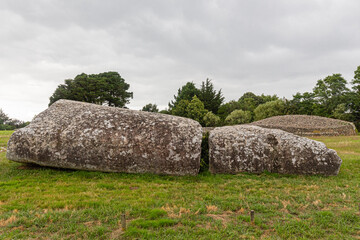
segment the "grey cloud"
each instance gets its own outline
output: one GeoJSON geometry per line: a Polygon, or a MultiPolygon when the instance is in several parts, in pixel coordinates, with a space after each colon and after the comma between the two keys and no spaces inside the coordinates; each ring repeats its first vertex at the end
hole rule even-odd
{"type": "Polygon", "coordinates": [[[0,108],[17,118],[28,120],[41,109],[46,108],[49,96],[64,79],[71,78],[82,72],[93,73],[108,71],[118,71],[130,84],[135,98],[131,101],[130,108],[138,109],[150,101],[164,108],[179,88],[188,81],[193,81],[199,84],[208,77],[214,80],[215,87],[222,88],[227,100],[236,99],[247,91],[291,97],[293,93],[311,90],[317,80],[333,73],[340,72],[349,80],[360,61],[360,17],[358,13],[360,2],[355,0],[344,1],[338,0],[289,1],[283,0],[266,1],[262,0],[246,1],[204,1],[111,1],[80,0],[68,1],[31,1],[5,0],[0,3],[0,70],[2,74],[0,81],[3,87],[0,91],[0,108]],[[29,113],[24,113],[24,102],[29,113]]]}

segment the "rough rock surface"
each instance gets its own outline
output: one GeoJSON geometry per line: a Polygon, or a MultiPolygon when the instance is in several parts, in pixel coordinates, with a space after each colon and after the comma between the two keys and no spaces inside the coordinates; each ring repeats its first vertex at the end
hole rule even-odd
{"type": "Polygon", "coordinates": [[[283,116],[276,116],[257,121],[250,124],[262,127],[275,129],[279,129],[302,136],[328,136],[351,135],[356,135],[356,128],[354,124],[350,122],[334,119],[324,117],[305,115],[285,115],[283,116]]]}
{"type": "Polygon", "coordinates": [[[302,137],[277,129],[269,129],[248,125],[236,125],[216,128],[210,132],[209,141],[209,164],[210,172],[215,173],[228,173],[235,174],[241,172],[261,173],[265,171],[277,173],[290,174],[310,174],[337,175],[342,161],[334,150],[327,148],[324,143],[302,137]]]}
{"type": "Polygon", "coordinates": [[[59,100],[35,118],[30,125],[14,132],[8,143],[7,158],[16,162],[33,163],[45,166],[75,169],[115,172],[169,174],[170,175],[197,175],[200,167],[200,160],[202,133],[202,129],[199,123],[190,119],[161,114],[124,109],[66,100],[59,100]]]}

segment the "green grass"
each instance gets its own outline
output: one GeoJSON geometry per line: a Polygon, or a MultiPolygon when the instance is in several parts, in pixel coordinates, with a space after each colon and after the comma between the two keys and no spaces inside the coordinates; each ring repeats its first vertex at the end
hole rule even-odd
{"type": "MultiPolygon", "coordinates": [[[[225,239],[360,239],[360,215],[359,211],[360,195],[360,136],[352,137],[335,137],[317,138],[338,152],[343,161],[339,175],[331,177],[283,175],[266,173],[262,174],[212,175],[206,172],[194,177],[159,176],[148,174],[131,174],[109,173],[64,170],[24,165],[8,161],[5,156],[5,152],[0,152],[0,239],[225,239]],[[127,230],[122,232],[120,218],[125,211],[127,220],[127,230]],[[250,209],[255,210],[255,223],[251,225],[249,214],[250,209]]],[[[5,147],[12,131],[0,132],[0,147],[5,147]]]]}

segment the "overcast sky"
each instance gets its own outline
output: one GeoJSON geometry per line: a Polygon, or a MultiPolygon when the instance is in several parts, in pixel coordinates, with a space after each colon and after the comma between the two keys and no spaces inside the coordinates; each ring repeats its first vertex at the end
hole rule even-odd
{"type": "Polygon", "coordinates": [[[212,79],[216,89],[221,89],[227,101],[237,99],[246,92],[273,94],[289,98],[297,92],[311,91],[318,80],[334,73],[341,73],[349,82],[353,77],[354,71],[360,64],[360,0],[219,0],[160,1],[152,0],[137,1],[105,0],[73,0],[69,1],[59,0],[0,0],[0,107],[10,117],[22,120],[31,120],[34,115],[46,109],[51,95],[59,84],[83,72],[88,74],[112,71],[118,71],[129,85],[134,97],[128,107],[132,109],[141,109],[146,103],[155,103],[163,110],[180,87],[190,80],[198,85],[207,78],[212,79]]]}

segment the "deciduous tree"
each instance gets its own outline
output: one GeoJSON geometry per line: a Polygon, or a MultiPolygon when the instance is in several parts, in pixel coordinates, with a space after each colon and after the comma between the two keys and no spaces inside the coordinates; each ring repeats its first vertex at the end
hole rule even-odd
{"type": "Polygon", "coordinates": [[[153,112],[159,112],[159,109],[158,109],[156,104],[148,103],[150,104],[145,105],[142,109],[142,111],[153,112]]]}
{"type": "Polygon", "coordinates": [[[218,125],[222,122],[221,121],[220,117],[219,117],[210,111],[206,113],[203,118],[204,125],[207,127],[211,127],[220,126],[218,125]]]}
{"type": "Polygon", "coordinates": [[[286,113],[286,108],[285,104],[283,100],[277,100],[273,101],[267,102],[258,106],[254,111],[255,116],[255,120],[259,120],[267,118],[273,116],[281,115],[285,115],[286,113]]]}
{"type": "Polygon", "coordinates": [[[198,90],[193,82],[187,82],[185,85],[178,89],[178,91],[177,95],[174,95],[174,100],[173,100],[168,104],[169,106],[169,110],[171,110],[177,106],[177,104],[179,104],[181,100],[184,100],[191,101],[192,99],[195,95],[199,95],[199,88],[198,90]]]}
{"type": "Polygon", "coordinates": [[[232,125],[241,124],[250,123],[252,119],[252,115],[250,111],[239,110],[235,110],[226,117],[225,122],[228,125],[232,125]]]}
{"type": "Polygon", "coordinates": [[[88,75],[84,73],[78,75],[73,79],[67,79],[64,84],[59,85],[53,94],[50,98],[49,106],[55,102],[60,99],[66,99],[86,102],[117,107],[124,107],[129,101],[133,97],[133,93],[128,91],[130,85],[126,83],[124,79],[116,72],[106,72],[98,74],[92,74],[88,75]]]}

